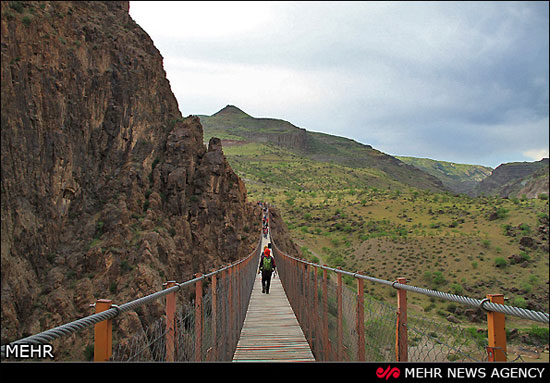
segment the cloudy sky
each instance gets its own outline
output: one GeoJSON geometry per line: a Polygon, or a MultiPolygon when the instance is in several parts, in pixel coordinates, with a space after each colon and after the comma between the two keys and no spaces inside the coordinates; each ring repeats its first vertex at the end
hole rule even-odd
{"type": "Polygon", "coordinates": [[[151,37],[164,58],[164,65],[182,114],[213,114],[228,104],[235,105],[254,117],[282,118],[304,129],[347,137],[393,155],[404,155],[495,167],[505,162],[538,160],[549,155],[549,2],[190,2],[140,2],[130,4],[130,15],[151,37]]]}

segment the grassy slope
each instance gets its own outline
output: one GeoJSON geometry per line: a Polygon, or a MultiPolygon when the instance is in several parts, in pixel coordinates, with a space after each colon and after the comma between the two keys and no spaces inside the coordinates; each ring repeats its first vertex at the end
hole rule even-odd
{"type": "Polygon", "coordinates": [[[526,224],[525,236],[534,235],[540,223],[538,218],[547,215],[548,201],[539,199],[524,200],[510,200],[493,197],[479,198],[436,193],[410,188],[404,189],[396,183],[389,182],[382,173],[317,162],[303,158],[279,148],[253,143],[225,147],[224,151],[233,167],[245,179],[251,200],[268,200],[280,207],[296,240],[317,254],[321,261],[350,270],[362,269],[377,277],[393,280],[401,273],[421,287],[438,287],[459,290],[478,296],[490,292],[477,286],[481,281],[493,292],[509,286],[522,290],[512,293],[510,298],[534,299],[530,294],[548,294],[548,261],[543,250],[521,249],[518,241],[524,233],[518,231],[515,237],[507,236],[503,227],[508,224],[515,228],[522,224],[526,224]],[[495,258],[503,258],[509,263],[509,257],[525,251],[530,258],[525,267],[513,265],[503,268],[495,267],[495,258]],[[424,274],[435,268],[444,273],[448,284],[433,286],[424,274]],[[503,219],[489,220],[489,215],[500,207],[508,211],[503,219]],[[415,264],[415,268],[408,270],[406,264],[415,264]]]}
{"type": "MultiPolygon", "coordinates": [[[[250,200],[265,200],[278,206],[296,243],[302,247],[303,255],[313,261],[343,268],[350,271],[361,270],[369,275],[389,280],[404,276],[414,285],[482,299],[488,293],[504,293],[511,304],[548,312],[548,251],[542,248],[532,249],[520,246],[519,241],[522,236],[530,236],[538,240],[537,231],[542,219],[548,219],[548,199],[510,200],[493,197],[474,198],[416,189],[391,180],[381,171],[319,161],[273,145],[246,142],[225,144],[224,151],[231,165],[246,183],[250,200]],[[489,216],[500,208],[507,213],[501,218],[490,221],[489,216]],[[528,261],[511,265],[511,255],[521,255],[528,261]],[[499,258],[506,262],[506,266],[496,266],[499,258]]],[[[452,304],[417,294],[409,294],[410,309],[442,321],[455,310],[452,304]]],[[[395,291],[376,284],[368,284],[367,289],[372,296],[393,304],[395,291]]],[[[509,317],[506,328],[530,328],[534,323],[509,317]]],[[[464,327],[485,327],[485,323],[472,324],[465,315],[453,313],[464,327]]],[[[212,135],[223,136],[222,132],[212,132],[205,128],[205,141],[212,135]]],[[[353,281],[348,281],[353,289],[353,281]]],[[[547,240],[540,243],[548,245],[547,240]]]]}
{"type": "MultiPolygon", "coordinates": [[[[400,193],[374,188],[361,190],[338,188],[322,191],[292,191],[287,188],[248,183],[250,199],[267,200],[276,204],[282,212],[294,240],[302,249],[304,257],[315,262],[354,271],[359,270],[368,275],[392,281],[399,277],[406,277],[412,285],[481,299],[490,293],[504,293],[508,304],[548,312],[548,250],[523,248],[519,243],[521,236],[534,236],[542,217],[548,217],[548,201],[537,199],[516,202],[495,198],[474,198],[412,190],[400,193]],[[504,218],[490,221],[489,216],[498,208],[509,210],[504,218]],[[509,258],[513,255],[522,255],[527,261],[514,265],[509,258]],[[504,228],[508,226],[512,228],[513,238],[504,228]],[[505,262],[506,266],[497,266],[499,259],[505,262]]],[[[487,329],[483,314],[481,323],[472,323],[466,315],[454,312],[458,305],[417,294],[409,294],[410,309],[444,323],[447,316],[452,315],[460,321],[460,326],[487,329]]],[[[377,299],[395,304],[395,291],[379,284],[366,284],[367,291],[377,299]]],[[[545,325],[507,316],[507,330],[518,328],[521,334],[530,331],[534,325],[540,328],[545,325]]],[[[548,354],[533,354],[531,360],[548,359],[548,354]]],[[[509,340],[511,353],[518,341],[518,337],[509,340]]],[[[529,360],[529,353],[522,352],[523,360],[529,360]]],[[[354,289],[354,280],[347,280],[350,287],[354,289]]],[[[522,344],[524,350],[529,348],[522,344]]]]}
{"type": "Polygon", "coordinates": [[[448,187],[456,193],[464,193],[468,194],[472,192],[476,184],[490,175],[493,170],[492,168],[479,165],[460,164],[443,161],[439,161],[425,158],[405,157],[398,156],[397,158],[406,163],[416,167],[440,179],[444,185],[448,187]]]}
{"type": "Polygon", "coordinates": [[[205,141],[213,136],[227,140],[268,145],[271,143],[283,149],[285,155],[294,155],[305,161],[311,161],[342,165],[346,167],[364,169],[367,173],[374,172],[394,186],[398,183],[412,185],[421,188],[439,191],[446,190],[438,178],[407,164],[393,157],[374,149],[368,145],[364,145],[347,138],[307,131],[282,120],[267,118],[255,118],[250,116],[234,106],[228,106],[212,116],[200,116],[204,131],[205,141]]]}

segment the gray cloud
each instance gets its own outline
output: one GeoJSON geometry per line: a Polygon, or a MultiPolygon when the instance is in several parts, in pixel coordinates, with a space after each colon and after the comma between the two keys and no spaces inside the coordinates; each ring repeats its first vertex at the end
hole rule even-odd
{"type": "MultiPolygon", "coordinates": [[[[223,9],[224,14],[218,15],[215,8],[192,14],[197,26],[169,29],[167,20],[161,20],[141,2],[131,4],[131,14],[152,37],[164,57],[167,73],[184,114],[211,114],[228,104],[235,104],[254,116],[282,118],[307,129],[346,136],[394,155],[412,155],[468,163],[478,163],[495,167],[502,162],[533,160],[533,153],[548,152],[548,107],[549,79],[548,2],[390,2],[312,3],[308,2],[250,3],[251,20],[242,16],[248,8],[242,4],[230,4],[239,10],[223,9]]],[[[170,15],[172,3],[151,6],[162,7],[162,15],[170,15]]]]}

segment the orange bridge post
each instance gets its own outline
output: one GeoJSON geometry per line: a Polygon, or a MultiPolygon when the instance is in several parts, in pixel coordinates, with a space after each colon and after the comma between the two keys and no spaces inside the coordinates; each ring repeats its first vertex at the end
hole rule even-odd
{"type": "Polygon", "coordinates": [[[357,352],[357,361],[365,361],[365,342],[364,319],[364,281],[362,278],[356,277],[357,281],[357,295],[356,318],[356,329],[358,337],[357,352]]]}
{"type": "MultiPolygon", "coordinates": [[[[408,361],[408,345],[407,322],[407,301],[406,290],[398,289],[397,296],[397,308],[396,339],[396,360],[402,362],[408,361]]],[[[406,278],[398,278],[396,283],[402,284],[406,284],[406,278]]]]}
{"type": "MultiPolygon", "coordinates": [[[[112,318],[95,324],[94,327],[94,362],[107,361],[112,357],[112,318]]],[[[107,310],[111,308],[112,302],[111,300],[103,299],[98,299],[95,304],[95,313],[99,313],[107,310]]]]}
{"type": "MultiPolygon", "coordinates": [[[[338,314],[337,323],[337,332],[338,336],[337,347],[337,360],[342,362],[343,358],[343,308],[342,291],[343,287],[342,282],[342,274],[337,272],[337,310],[338,314]]],[[[341,267],[338,267],[338,270],[341,270],[341,267]]]]}
{"type": "MultiPolygon", "coordinates": [[[[196,282],[195,313],[195,361],[202,361],[202,292],[202,278],[196,282]]],[[[201,273],[196,274],[196,278],[202,277],[201,273]]]]}
{"type": "MultiPolygon", "coordinates": [[[[166,315],[166,362],[173,362],[175,359],[175,341],[176,325],[175,320],[176,302],[175,291],[166,295],[165,311],[166,315]]],[[[165,285],[166,289],[170,288],[176,285],[176,281],[168,281],[165,285]]]]}
{"type": "MultiPolygon", "coordinates": [[[[488,331],[488,346],[487,348],[489,361],[494,362],[505,361],[507,360],[506,353],[506,343],[505,320],[505,314],[496,312],[487,311],[488,331]]],[[[504,304],[504,298],[503,294],[488,294],[487,297],[491,303],[504,304]]]]}

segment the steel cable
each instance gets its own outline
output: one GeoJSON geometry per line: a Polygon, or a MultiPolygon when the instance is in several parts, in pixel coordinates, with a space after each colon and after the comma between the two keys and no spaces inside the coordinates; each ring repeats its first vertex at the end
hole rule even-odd
{"type": "MultiPolygon", "coordinates": [[[[235,266],[252,256],[258,253],[261,243],[261,237],[257,247],[248,255],[244,258],[232,264],[215,271],[175,285],[175,286],[162,290],[126,303],[118,306],[114,305],[109,309],[59,326],[28,337],[13,341],[8,343],[9,345],[20,344],[43,344],[48,343],[60,337],[66,336],[103,321],[112,319],[123,313],[134,310],[139,307],[173,292],[177,292],[183,287],[212,276],[227,269],[235,266]]],[[[6,349],[7,344],[1,346],[0,350],[2,357],[5,357],[6,349]]]]}
{"type": "Polygon", "coordinates": [[[359,278],[373,282],[382,284],[396,288],[410,291],[425,295],[466,305],[477,308],[481,308],[485,311],[499,312],[505,314],[510,315],[543,323],[550,324],[550,317],[548,313],[541,312],[507,305],[498,304],[473,298],[417,287],[367,276],[360,274],[333,268],[317,264],[293,257],[281,251],[272,239],[272,246],[279,252],[289,258],[306,264],[356,278],[359,278]]]}

